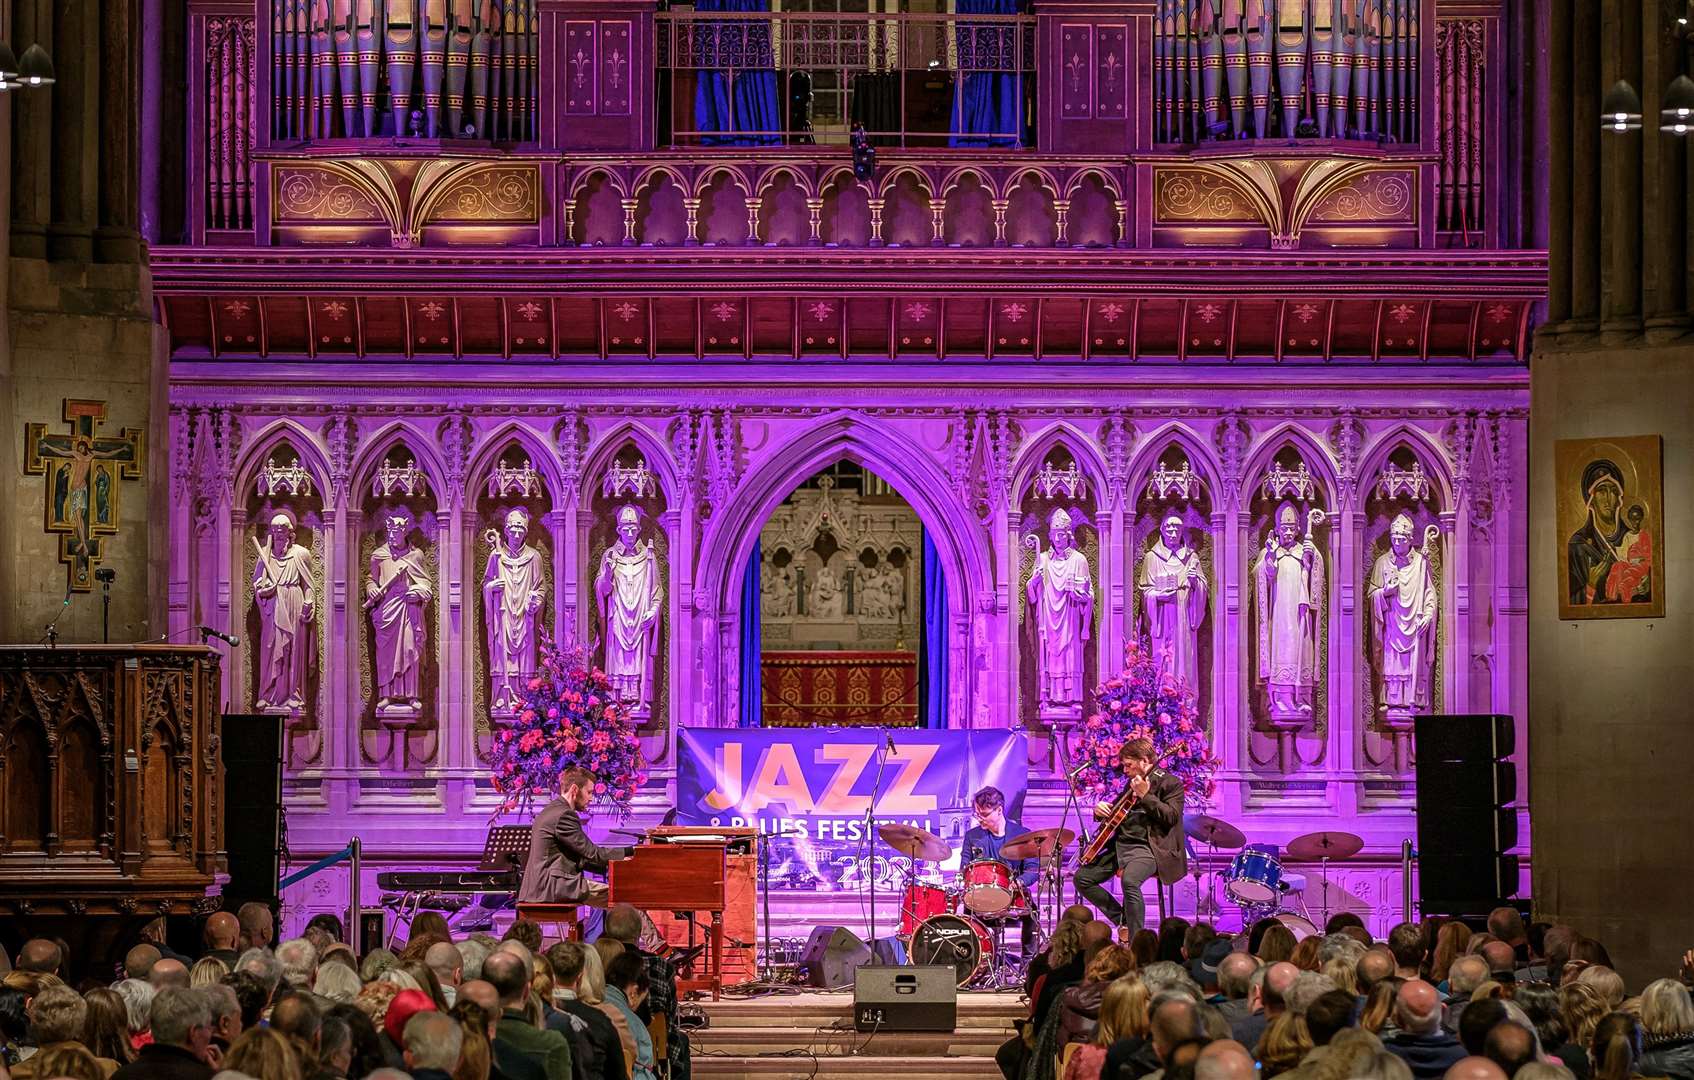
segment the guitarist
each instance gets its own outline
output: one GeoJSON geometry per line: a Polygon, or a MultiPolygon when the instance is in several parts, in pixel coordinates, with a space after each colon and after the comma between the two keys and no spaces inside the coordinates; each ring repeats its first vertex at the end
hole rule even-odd
{"type": "MultiPolygon", "coordinates": [[[[1156,873],[1164,884],[1178,883],[1187,872],[1183,825],[1183,783],[1177,776],[1157,767],[1152,742],[1145,738],[1126,741],[1120,752],[1120,764],[1130,780],[1124,795],[1134,799],[1100,856],[1079,869],[1075,879],[1078,892],[1120,927],[1120,938],[1126,942],[1142,926],[1146,909],[1141,886],[1156,873]],[[1124,901],[1121,906],[1102,884],[1116,874],[1121,879],[1124,901]]],[[[1093,816],[1109,829],[1114,807],[1124,796],[1111,803],[1098,803],[1093,816]]]]}

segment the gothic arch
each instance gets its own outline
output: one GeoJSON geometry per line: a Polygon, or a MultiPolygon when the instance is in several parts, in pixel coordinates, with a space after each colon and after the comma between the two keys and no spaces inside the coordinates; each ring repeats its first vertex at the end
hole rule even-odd
{"type": "Polygon", "coordinates": [[[592,448],[585,455],[579,479],[579,505],[586,507],[591,504],[594,494],[593,486],[624,445],[631,443],[637,446],[655,475],[666,507],[677,508],[681,501],[673,463],[668,447],[651,430],[636,422],[625,419],[594,441],[592,448]]]}
{"type": "Polygon", "coordinates": [[[1223,495],[1221,471],[1212,448],[1191,429],[1179,421],[1171,421],[1145,436],[1138,437],[1139,448],[1132,453],[1127,473],[1126,502],[1133,507],[1140,490],[1164,453],[1175,446],[1186,454],[1191,469],[1200,474],[1215,509],[1220,506],[1223,495]]]}
{"type": "Polygon", "coordinates": [[[316,488],[315,495],[327,507],[331,502],[330,469],[326,452],[320,437],[292,419],[276,419],[255,434],[241,453],[241,463],[236,470],[235,501],[239,505],[244,498],[243,493],[250,488],[268,456],[280,445],[286,444],[296,451],[301,465],[307,469],[316,488]]]}
{"type": "Polygon", "coordinates": [[[1370,486],[1374,485],[1376,476],[1396,449],[1405,446],[1423,466],[1434,486],[1440,511],[1452,511],[1455,507],[1451,464],[1445,451],[1432,435],[1410,424],[1402,422],[1396,424],[1373,439],[1368,450],[1362,454],[1357,471],[1358,491],[1361,502],[1368,497],[1370,486]]]}
{"type": "Polygon", "coordinates": [[[1069,452],[1086,475],[1092,488],[1096,506],[1103,509],[1106,505],[1108,471],[1094,439],[1068,421],[1060,420],[1052,423],[1024,445],[1014,462],[1012,490],[1014,505],[1020,505],[1027,488],[1048,454],[1054,449],[1062,447],[1069,452]]]}
{"type": "Polygon", "coordinates": [[[487,474],[506,447],[515,442],[528,452],[532,464],[542,476],[546,484],[548,497],[556,507],[562,503],[563,486],[556,452],[537,431],[515,421],[510,421],[497,428],[486,437],[471,458],[466,470],[464,495],[467,505],[474,505],[487,474]]]}
{"type": "Polygon", "coordinates": [[[367,487],[376,469],[393,449],[400,445],[413,455],[417,465],[424,471],[431,488],[431,496],[439,506],[446,506],[452,497],[445,478],[446,469],[434,450],[434,437],[403,421],[394,421],[384,426],[370,438],[361,440],[363,445],[349,471],[351,479],[350,492],[359,493],[367,487]]]}
{"type": "Polygon", "coordinates": [[[969,614],[972,598],[992,596],[992,567],[981,530],[957,509],[948,479],[911,440],[860,413],[837,412],[767,455],[758,469],[744,477],[734,497],[710,521],[700,547],[700,589],[722,615],[739,610],[742,571],[766,519],[796,487],[825,466],[844,458],[863,464],[888,481],[911,506],[942,557],[951,586],[948,591],[950,614],[957,620],[969,614]]]}
{"type": "Polygon", "coordinates": [[[1322,490],[1325,510],[1337,510],[1340,490],[1335,462],[1329,452],[1311,431],[1292,422],[1283,422],[1255,440],[1257,444],[1244,463],[1241,484],[1243,505],[1250,503],[1261,478],[1277,453],[1287,446],[1293,445],[1308,465],[1322,490]]]}

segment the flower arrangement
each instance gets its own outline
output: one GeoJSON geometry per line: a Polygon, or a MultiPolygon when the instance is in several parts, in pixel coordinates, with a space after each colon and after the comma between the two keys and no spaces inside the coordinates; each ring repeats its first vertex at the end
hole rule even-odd
{"type": "Polygon", "coordinates": [[[1212,752],[1190,688],[1160,671],[1145,639],[1128,643],[1123,671],[1100,685],[1095,692],[1096,711],[1088,715],[1081,729],[1082,753],[1089,761],[1078,778],[1082,789],[1097,796],[1114,797],[1124,784],[1118,755],[1124,743],[1135,738],[1149,738],[1162,767],[1181,778],[1189,797],[1208,798],[1216,793],[1213,778],[1220,761],[1212,752]]]}
{"type": "Polygon", "coordinates": [[[568,767],[581,767],[595,774],[595,796],[612,804],[621,816],[628,815],[632,798],[648,776],[632,717],[615,699],[605,672],[593,667],[585,650],[579,647],[560,648],[544,644],[539,659],[539,668],[522,693],[515,722],[495,733],[493,752],[493,786],[506,797],[496,813],[502,814],[527,804],[532,797],[550,798],[556,793],[559,774],[568,767]]]}

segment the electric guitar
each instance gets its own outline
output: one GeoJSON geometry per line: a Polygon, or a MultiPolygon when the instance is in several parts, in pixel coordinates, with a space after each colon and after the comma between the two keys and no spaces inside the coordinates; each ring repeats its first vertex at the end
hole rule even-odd
{"type": "MultiPolygon", "coordinates": [[[[1141,798],[1135,794],[1132,787],[1127,787],[1113,802],[1106,817],[1100,821],[1098,832],[1085,846],[1078,861],[1079,866],[1088,866],[1103,853],[1119,827],[1141,798]]],[[[1155,768],[1162,767],[1171,754],[1165,754],[1155,762],[1155,768]]]]}

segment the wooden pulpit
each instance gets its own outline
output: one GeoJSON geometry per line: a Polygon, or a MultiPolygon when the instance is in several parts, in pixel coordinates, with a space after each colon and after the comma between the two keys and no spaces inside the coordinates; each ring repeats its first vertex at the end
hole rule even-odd
{"type": "Polygon", "coordinates": [[[97,964],[139,925],[162,914],[193,914],[217,907],[206,894],[225,871],[222,830],[223,770],[220,761],[219,654],[205,646],[123,646],[0,647],[0,925],[9,925],[4,936],[62,936],[69,942],[77,969],[97,964]]]}

